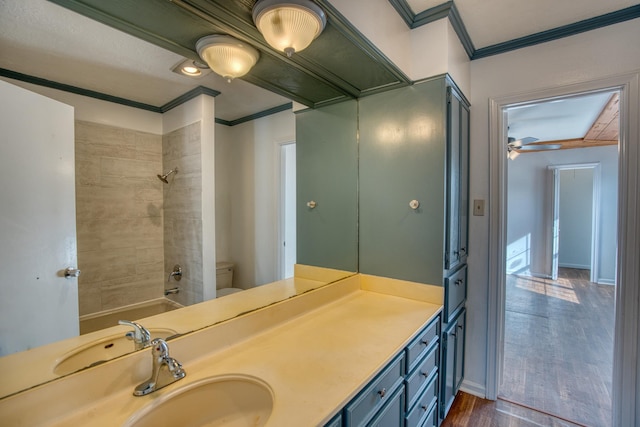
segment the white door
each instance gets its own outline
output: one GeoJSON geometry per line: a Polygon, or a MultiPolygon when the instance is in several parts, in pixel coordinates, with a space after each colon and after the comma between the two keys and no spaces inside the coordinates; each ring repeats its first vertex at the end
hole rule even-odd
{"type": "Polygon", "coordinates": [[[281,144],[281,228],[280,226],[281,234],[281,279],[293,277],[294,273],[294,265],[296,261],[296,147],[295,143],[281,144]]]}
{"type": "Polygon", "coordinates": [[[552,280],[557,280],[558,276],[559,241],[560,228],[559,213],[559,185],[560,185],[558,168],[550,168],[549,171],[552,176],[551,178],[552,182],[552,216],[551,239],[551,276],[552,280]]]}
{"type": "Polygon", "coordinates": [[[0,80],[0,356],[24,350],[77,335],[79,331],[77,278],[64,278],[64,270],[68,267],[77,267],[75,213],[74,109],[69,106],[0,80]]]}

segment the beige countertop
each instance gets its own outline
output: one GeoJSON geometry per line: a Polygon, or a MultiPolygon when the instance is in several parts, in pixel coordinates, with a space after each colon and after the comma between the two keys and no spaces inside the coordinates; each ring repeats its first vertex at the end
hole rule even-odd
{"type": "Polygon", "coordinates": [[[273,393],[274,405],[267,426],[321,426],[359,392],[442,308],[442,287],[357,275],[170,342],[171,355],[183,363],[188,377],[142,398],[132,396],[133,388],[150,374],[151,354],[139,352],[16,395],[0,401],[0,424],[15,426],[25,425],[78,426],[120,426],[135,413],[174,390],[207,377],[234,374],[255,377],[268,384],[273,393]]]}
{"type": "MultiPolygon", "coordinates": [[[[349,272],[302,265],[297,264],[295,268],[295,277],[282,280],[209,301],[142,319],[125,319],[137,321],[150,330],[164,330],[169,329],[176,334],[183,334],[239,316],[251,311],[291,298],[353,274],[349,272]]],[[[3,378],[0,382],[0,398],[29,388],[35,385],[58,379],[61,376],[54,373],[55,366],[68,355],[79,349],[103,340],[121,337],[132,328],[125,326],[114,326],[105,329],[45,345],[29,350],[0,357],[0,369],[3,373],[3,378]]],[[[133,342],[129,349],[133,353],[133,342]]]]}

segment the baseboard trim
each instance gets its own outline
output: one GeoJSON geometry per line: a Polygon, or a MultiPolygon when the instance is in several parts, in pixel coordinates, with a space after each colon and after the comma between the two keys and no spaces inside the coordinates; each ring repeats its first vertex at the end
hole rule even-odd
{"type": "Polygon", "coordinates": [[[590,270],[590,265],[585,265],[566,263],[559,263],[558,266],[564,268],[570,268],[577,269],[590,270]]]}
{"type": "Polygon", "coordinates": [[[464,392],[475,396],[481,398],[486,399],[486,390],[485,386],[465,379],[461,385],[460,390],[464,392]]]}
{"type": "Polygon", "coordinates": [[[616,285],[616,281],[615,280],[599,278],[597,281],[598,284],[603,285],[609,285],[614,286],[616,285]]]}

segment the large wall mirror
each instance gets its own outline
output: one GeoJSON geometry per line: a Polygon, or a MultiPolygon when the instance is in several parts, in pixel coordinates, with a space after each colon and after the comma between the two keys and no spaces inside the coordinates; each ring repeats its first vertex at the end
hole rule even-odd
{"type": "MultiPolygon", "coordinates": [[[[137,314],[117,310],[156,298],[190,307],[208,298],[201,284],[219,268],[228,270],[230,265],[202,265],[202,251],[215,251],[217,261],[233,264],[233,288],[250,290],[291,276],[294,259],[282,248],[284,239],[291,239],[291,216],[283,212],[311,213],[316,222],[302,224],[305,241],[302,263],[310,250],[327,254],[328,258],[308,263],[312,269],[301,268],[309,282],[328,283],[357,270],[357,146],[349,115],[345,116],[339,156],[331,146],[324,146],[322,155],[307,143],[302,149],[304,167],[295,169],[296,117],[290,108],[236,125],[235,118],[265,112],[291,100],[241,81],[229,83],[214,76],[198,82],[222,93],[215,97],[215,166],[204,172],[201,128],[187,121],[184,126],[164,127],[162,131],[133,130],[119,122],[97,123],[84,119],[86,110],[95,108],[90,101],[77,103],[73,123],[75,161],[72,165],[75,185],[78,266],[81,280],[78,313],[90,326],[81,331],[92,343],[115,334],[121,337],[127,326],[115,326],[119,319],[138,320],[158,313],[143,303],[137,314]],[[316,211],[305,200],[298,200],[291,209],[292,181],[285,178],[295,176],[306,187],[322,183],[316,211]],[[201,197],[215,197],[215,238],[193,219],[208,200],[201,197]],[[328,211],[323,194],[333,188],[340,193],[338,210],[328,211]],[[313,267],[329,268],[334,272],[314,281],[313,267]],[[183,270],[180,282],[171,274],[178,263],[183,270]],[[207,185],[205,174],[215,173],[215,185],[207,185]],[[105,314],[103,324],[92,322],[96,313],[105,314]],[[114,332],[106,332],[102,327],[112,328],[114,332]]],[[[0,14],[0,48],[6,53],[0,63],[4,81],[73,105],[66,92],[38,85],[38,78],[96,91],[91,83],[102,78],[120,97],[129,92],[134,99],[137,87],[148,84],[147,93],[170,81],[176,97],[193,85],[174,73],[163,79],[153,68],[158,60],[176,56],[152,45],[160,59],[145,55],[149,44],[43,0],[5,1],[0,14]],[[138,52],[138,65],[132,68],[105,52],[101,65],[92,62],[110,43],[96,41],[96,37],[120,43],[120,50],[138,52]],[[20,61],[38,57],[40,66],[22,69],[20,61]],[[98,76],[86,77],[101,67],[105,67],[98,76]],[[73,75],[74,67],[83,72],[73,75]]],[[[167,324],[155,321],[153,334],[167,338],[209,325],[203,323],[188,330],[177,327],[180,308],[166,313],[167,324]]],[[[22,287],[19,273],[2,282],[2,307],[31,303],[37,296],[18,298],[12,293],[22,287]]],[[[0,393],[1,397],[78,370],[71,364],[44,378],[29,374],[19,388],[9,386],[0,393]]],[[[217,298],[218,322],[246,310],[240,290],[227,298],[242,309],[226,309],[225,298],[217,298]]],[[[2,195],[24,196],[24,186],[14,176],[0,175],[11,189],[2,195]]],[[[40,348],[19,353],[27,373],[40,348]]],[[[54,334],[59,324],[38,318],[43,334],[54,334]]],[[[355,112],[355,101],[348,101],[327,114],[342,114],[341,108],[355,112]]],[[[271,296],[264,300],[252,298],[252,310],[273,302],[271,296]]],[[[34,197],[33,208],[47,214],[47,206],[34,197]]],[[[3,252],[10,252],[15,241],[3,237],[3,252]]],[[[306,132],[316,117],[303,112],[306,132]]],[[[52,311],[60,308],[55,297],[44,302],[52,311]]],[[[46,165],[45,151],[34,148],[39,161],[46,165]]],[[[115,105],[111,107],[126,116],[129,107],[115,105]]],[[[66,281],[62,266],[53,279],[66,281]]],[[[16,357],[16,353],[0,356],[0,369],[8,357],[16,357]]],[[[2,334],[10,333],[11,323],[2,328],[2,334]]],[[[134,350],[133,343],[125,341],[129,352],[134,350]]],[[[113,352],[104,357],[117,357],[123,353],[113,352]]],[[[13,108],[3,98],[4,110],[13,108]]]]}

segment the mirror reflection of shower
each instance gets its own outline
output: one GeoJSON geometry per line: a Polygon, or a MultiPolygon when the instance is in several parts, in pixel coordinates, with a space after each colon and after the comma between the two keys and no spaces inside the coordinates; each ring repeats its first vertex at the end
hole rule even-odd
{"type": "Polygon", "coordinates": [[[175,167],[176,168],[172,169],[168,172],[162,175],[158,174],[157,177],[163,182],[167,184],[169,183],[167,178],[172,174],[177,173],[179,168],[175,167]]]}

